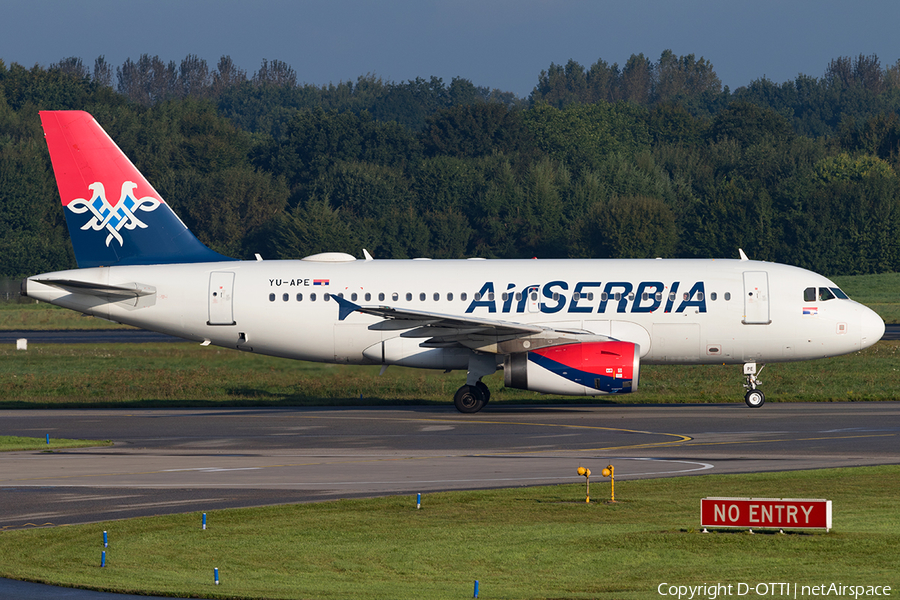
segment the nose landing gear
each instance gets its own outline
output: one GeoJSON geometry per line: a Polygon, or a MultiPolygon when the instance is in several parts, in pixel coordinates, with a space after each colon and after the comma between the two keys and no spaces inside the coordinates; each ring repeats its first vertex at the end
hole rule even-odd
{"type": "Polygon", "coordinates": [[[757,373],[762,371],[765,365],[761,366],[757,372],[757,363],[744,363],[743,372],[747,379],[744,387],[748,390],[745,396],[745,403],[752,408],[760,408],[765,402],[765,395],[757,386],[762,383],[757,378],[757,373]]]}

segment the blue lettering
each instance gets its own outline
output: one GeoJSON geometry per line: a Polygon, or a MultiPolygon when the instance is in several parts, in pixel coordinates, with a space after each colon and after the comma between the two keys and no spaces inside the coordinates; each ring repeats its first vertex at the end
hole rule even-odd
{"type": "Polygon", "coordinates": [[[633,287],[631,283],[627,282],[610,282],[605,285],[604,291],[605,297],[602,298],[597,312],[605,314],[608,300],[615,298],[612,290],[619,288],[622,290],[618,302],[617,313],[625,313],[628,299],[627,295],[632,291],[633,287]]]}
{"type": "Polygon", "coordinates": [[[671,290],[668,297],[665,308],[665,313],[669,313],[672,311],[674,302],[676,297],[680,282],[674,282],[672,285],[671,290]]]}
{"type": "Polygon", "coordinates": [[[481,289],[476,295],[476,299],[472,301],[466,311],[467,314],[473,312],[476,308],[483,307],[488,309],[489,313],[496,313],[496,305],[495,301],[491,299],[494,292],[493,282],[486,282],[481,289]]]}
{"type": "Polygon", "coordinates": [[[516,309],[516,313],[524,313],[526,305],[530,301],[529,297],[532,293],[537,294],[539,289],[539,285],[532,285],[528,286],[523,290],[521,298],[518,303],[516,309]]]}
{"type": "Polygon", "coordinates": [[[662,297],[656,300],[656,295],[662,293],[665,288],[664,284],[660,282],[643,282],[639,284],[636,293],[636,298],[632,306],[631,313],[651,313],[658,309],[662,301],[662,297]],[[652,304],[644,306],[642,304],[645,292],[652,304]]]}
{"type": "MultiPolygon", "coordinates": [[[[555,313],[560,311],[565,306],[566,300],[565,296],[561,293],[557,293],[556,306],[549,306],[544,303],[541,304],[540,311],[546,313],[555,313]]],[[[549,299],[553,299],[554,293],[552,290],[553,287],[559,287],[563,290],[568,290],[568,284],[563,281],[553,281],[544,285],[543,290],[543,296],[549,299]]]]}
{"type": "Polygon", "coordinates": [[[697,307],[700,313],[706,313],[706,298],[705,294],[704,283],[701,281],[696,283],[686,295],[687,299],[680,304],[676,312],[679,313],[683,312],[687,307],[697,307]]]}
{"type": "Polygon", "coordinates": [[[502,311],[504,313],[509,313],[512,305],[514,294],[512,291],[516,284],[508,283],[507,288],[506,298],[503,302],[502,311]]]}
{"type": "Polygon", "coordinates": [[[583,297],[575,298],[575,295],[583,296],[582,288],[589,287],[600,287],[602,282],[580,282],[576,284],[573,293],[573,297],[568,310],[569,313],[591,313],[594,308],[587,306],[578,306],[578,302],[584,299],[583,297]]]}

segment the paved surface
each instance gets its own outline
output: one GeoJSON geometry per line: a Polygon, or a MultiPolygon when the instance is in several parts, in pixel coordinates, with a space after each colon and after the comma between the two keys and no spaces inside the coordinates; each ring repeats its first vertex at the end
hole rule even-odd
{"type": "MultiPolygon", "coordinates": [[[[463,415],[445,407],[309,409],[159,410],[0,410],[0,434],[115,440],[114,447],[52,452],[21,452],[0,454],[0,528],[6,530],[232,507],[447,490],[520,486],[582,481],[575,472],[580,465],[597,472],[612,462],[618,480],[682,475],[767,471],[900,463],[900,402],[768,405],[755,411],[740,403],[725,405],[602,405],[598,406],[490,407],[475,415],[463,415]]],[[[119,596],[0,580],[0,598],[97,600],[119,596]]]]}
{"type": "Polygon", "coordinates": [[[463,415],[445,407],[312,409],[0,411],[0,434],[115,440],[115,447],[49,452],[5,453],[0,459],[0,529],[52,526],[138,516],[340,498],[559,483],[579,481],[577,466],[598,470],[612,462],[620,480],[690,474],[749,472],[900,463],[900,403],[768,404],[758,411],[741,404],[723,405],[490,407],[476,415],[463,415]]]}
{"type": "Polygon", "coordinates": [[[114,330],[0,330],[0,344],[8,343],[13,345],[20,339],[25,339],[31,344],[36,343],[40,344],[101,343],[137,343],[160,342],[185,342],[182,339],[164,334],[140,329],[118,329],[114,330]]]}

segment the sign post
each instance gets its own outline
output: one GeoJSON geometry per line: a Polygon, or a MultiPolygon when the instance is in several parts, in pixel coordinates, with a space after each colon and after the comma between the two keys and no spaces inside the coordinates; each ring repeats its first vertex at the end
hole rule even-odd
{"type": "Polygon", "coordinates": [[[817,499],[742,498],[711,497],[701,499],[701,527],[728,528],[789,529],[823,529],[828,532],[832,526],[832,504],[831,500],[817,499]]]}

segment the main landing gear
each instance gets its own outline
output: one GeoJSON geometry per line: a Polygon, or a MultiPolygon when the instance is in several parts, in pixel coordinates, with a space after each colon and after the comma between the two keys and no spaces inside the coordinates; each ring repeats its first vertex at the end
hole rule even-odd
{"type": "Polygon", "coordinates": [[[484,376],[494,373],[497,369],[496,357],[492,355],[476,354],[472,353],[469,360],[466,385],[459,388],[454,397],[454,404],[459,412],[469,414],[479,412],[490,400],[490,389],[480,380],[484,376]]]}
{"type": "Polygon", "coordinates": [[[489,402],[490,396],[490,391],[486,384],[481,381],[477,381],[475,385],[464,385],[458,389],[454,397],[454,403],[458,411],[464,413],[475,413],[479,411],[489,402]]]}
{"type": "MultiPolygon", "coordinates": [[[[757,387],[761,383],[757,377],[758,372],[756,363],[745,363],[743,371],[747,380],[744,386],[748,391],[745,395],[745,403],[752,408],[760,408],[765,402],[765,394],[757,387]]],[[[765,365],[759,368],[760,373],[765,365]]]]}

